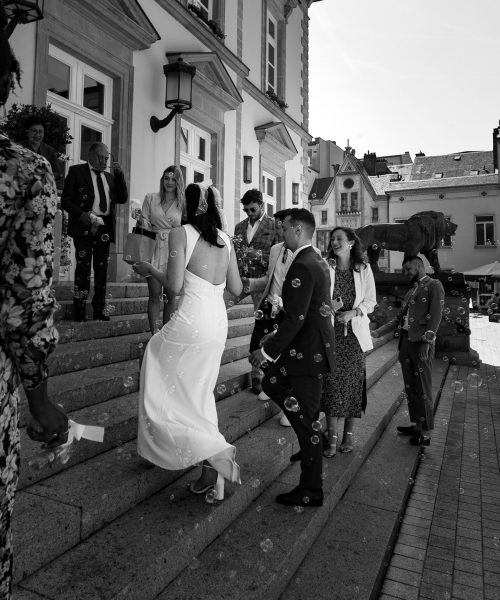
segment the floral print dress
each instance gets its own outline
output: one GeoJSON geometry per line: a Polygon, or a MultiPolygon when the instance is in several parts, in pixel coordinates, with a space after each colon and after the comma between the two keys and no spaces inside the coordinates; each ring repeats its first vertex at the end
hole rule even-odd
{"type": "MultiPolygon", "coordinates": [[[[350,322],[347,326],[347,335],[345,335],[344,325],[335,320],[334,330],[335,334],[336,366],[335,371],[324,375],[321,405],[323,410],[327,416],[332,417],[359,418],[366,405],[365,356],[353,331],[350,322]]],[[[344,270],[336,269],[333,298],[341,297],[343,302],[343,311],[351,310],[355,300],[355,289],[353,271],[350,269],[344,270]]]]}
{"type": "Polygon", "coordinates": [[[53,246],[53,221],[57,206],[56,188],[50,165],[44,158],[0,135],[0,599],[5,600],[11,598],[12,553],[11,517],[18,478],[20,436],[18,427],[19,383],[28,389],[36,387],[48,377],[46,359],[56,345],[58,334],[52,323],[56,302],[51,290],[53,246]]]}

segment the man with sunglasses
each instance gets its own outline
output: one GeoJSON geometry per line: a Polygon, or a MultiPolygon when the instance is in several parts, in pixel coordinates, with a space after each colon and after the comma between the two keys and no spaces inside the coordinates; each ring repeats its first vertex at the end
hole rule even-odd
{"type": "MultiPolygon", "coordinates": [[[[242,277],[252,279],[260,278],[266,275],[268,266],[271,247],[278,241],[275,220],[265,214],[265,206],[261,192],[255,188],[246,192],[241,200],[243,211],[247,214],[247,218],[235,225],[234,237],[238,238],[245,260],[240,260],[238,266],[242,277]]],[[[251,376],[252,380],[252,391],[258,395],[262,390],[261,383],[261,371],[257,368],[253,368],[251,376]]],[[[257,313],[261,292],[250,292],[257,313]]]]}

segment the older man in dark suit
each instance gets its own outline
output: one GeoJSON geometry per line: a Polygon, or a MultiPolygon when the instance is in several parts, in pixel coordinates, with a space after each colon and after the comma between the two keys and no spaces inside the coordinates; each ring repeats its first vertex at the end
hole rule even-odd
{"type": "MultiPolygon", "coordinates": [[[[269,261],[270,249],[279,240],[274,219],[265,214],[265,206],[261,192],[255,188],[246,192],[241,200],[244,212],[248,215],[246,219],[236,224],[234,234],[237,252],[240,275],[245,278],[260,278],[266,274],[269,261]]],[[[253,392],[259,394],[262,390],[260,381],[261,377],[259,368],[254,368],[251,375],[253,392]]],[[[260,292],[250,292],[254,305],[254,310],[257,311],[260,298],[260,292]]]]}
{"type": "Polygon", "coordinates": [[[108,147],[102,143],[95,143],[89,148],[88,163],[70,167],[61,198],[61,207],[69,213],[68,232],[74,242],[76,258],[74,301],[74,318],[78,321],[86,321],[86,301],[89,294],[92,261],[94,270],[94,295],[92,301],[94,319],[109,321],[109,316],[104,313],[110,244],[115,241],[115,204],[125,204],[129,198],[124,175],[118,162],[113,163],[113,175],[105,171],[109,155],[108,147]]]}
{"type": "Polygon", "coordinates": [[[413,445],[430,446],[430,431],[433,427],[432,365],[436,335],[442,316],[444,301],[444,289],[441,281],[427,276],[422,258],[415,256],[408,256],[403,263],[403,273],[414,285],[406,294],[401,310],[395,318],[377,330],[375,335],[379,336],[394,327],[399,327],[399,355],[408,403],[410,421],[415,425],[397,427],[399,434],[411,436],[409,442],[413,445]]]}
{"type": "Polygon", "coordinates": [[[263,391],[273,399],[287,415],[299,441],[301,464],[301,476],[299,485],[288,493],[278,495],[276,501],[282,505],[321,506],[323,501],[322,482],[322,442],[319,418],[323,374],[332,371],[335,365],[334,352],[334,334],[331,318],[330,278],[327,264],[312,247],[312,238],[315,228],[314,216],[305,209],[292,209],[283,222],[284,246],[292,252],[292,262],[287,272],[282,291],[285,316],[277,331],[262,338],[262,348],[254,351],[249,358],[253,365],[259,365],[266,361],[272,363],[263,380],[263,391]]]}

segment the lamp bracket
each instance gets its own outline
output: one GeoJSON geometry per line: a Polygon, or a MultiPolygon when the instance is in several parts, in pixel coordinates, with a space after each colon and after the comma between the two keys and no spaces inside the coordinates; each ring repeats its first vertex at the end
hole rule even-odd
{"type": "Polygon", "coordinates": [[[166,127],[172,120],[176,114],[184,112],[182,108],[173,108],[167,117],[161,120],[154,116],[150,117],[150,125],[153,132],[156,133],[162,128],[166,127]]]}

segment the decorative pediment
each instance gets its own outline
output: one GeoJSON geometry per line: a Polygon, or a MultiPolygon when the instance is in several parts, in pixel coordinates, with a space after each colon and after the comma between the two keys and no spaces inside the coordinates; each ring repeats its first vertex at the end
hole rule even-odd
{"type": "Polygon", "coordinates": [[[346,153],[342,164],[339,170],[339,174],[348,173],[360,173],[360,168],[359,163],[356,157],[352,154],[346,153]]]}
{"type": "Polygon", "coordinates": [[[183,52],[181,53],[167,53],[166,56],[169,63],[176,62],[180,57],[186,62],[196,67],[196,74],[193,80],[193,86],[201,88],[204,93],[217,100],[224,106],[225,110],[235,110],[243,101],[241,96],[226,68],[219,57],[214,52],[196,53],[183,52]]]}
{"type": "Polygon", "coordinates": [[[275,152],[278,153],[283,160],[289,160],[296,156],[298,152],[296,147],[284,123],[282,122],[272,122],[256,127],[255,131],[257,139],[261,144],[265,143],[272,147],[275,152]]]}
{"type": "Polygon", "coordinates": [[[159,34],[141,7],[137,0],[101,0],[93,5],[93,11],[97,14],[101,12],[100,18],[106,20],[115,29],[123,29],[129,37],[129,44],[132,49],[145,49],[155,42],[161,39],[159,34]]]}

